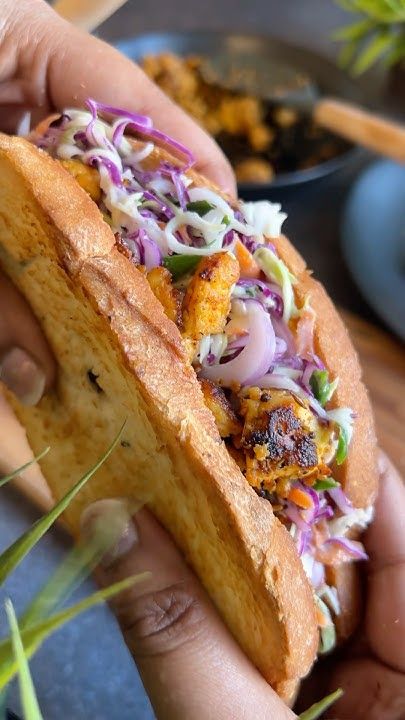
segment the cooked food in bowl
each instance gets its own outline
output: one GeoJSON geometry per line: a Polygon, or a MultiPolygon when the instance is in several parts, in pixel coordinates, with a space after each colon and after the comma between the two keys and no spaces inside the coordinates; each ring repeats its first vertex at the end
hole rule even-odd
{"type": "Polygon", "coordinates": [[[144,56],[141,64],[146,73],[167,94],[212,134],[232,163],[239,183],[269,183],[278,175],[312,168],[345,152],[351,147],[348,143],[316,125],[310,118],[292,108],[279,104],[267,102],[256,96],[239,93],[206,81],[201,72],[202,59],[196,56],[180,57],[171,52],[144,56]]]}

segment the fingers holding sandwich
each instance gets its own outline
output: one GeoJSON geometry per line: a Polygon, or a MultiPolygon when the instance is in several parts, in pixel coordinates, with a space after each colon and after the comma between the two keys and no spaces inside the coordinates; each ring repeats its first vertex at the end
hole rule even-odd
{"type": "Polygon", "coordinates": [[[38,402],[44,392],[51,387],[55,377],[55,364],[51,352],[38,323],[33,316],[28,304],[15,288],[7,277],[0,272],[0,379],[18,398],[23,404],[34,405],[38,402]]]}
{"type": "MultiPolygon", "coordinates": [[[[128,522],[120,542],[106,557],[97,574],[100,585],[106,586],[133,574],[147,570],[151,571],[151,578],[121,594],[112,605],[128,646],[134,658],[146,689],[158,718],[182,720],[190,717],[223,719],[230,718],[286,720],[295,716],[282,702],[244,655],[219,618],[213,605],[165,531],[146,510],[141,510],[133,520],[128,514],[128,522]]],[[[123,501],[108,500],[92,504],[83,517],[83,533],[91,536],[95,521],[105,516],[106,521],[123,501]]]]}
{"type": "Polygon", "coordinates": [[[0,125],[9,132],[15,131],[16,122],[24,110],[32,110],[34,122],[53,111],[72,106],[82,106],[88,97],[93,97],[99,101],[150,116],[161,130],[179,141],[194,153],[196,160],[196,168],[230,194],[235,193],[235,183],[231,166],[212,138],[154,85],[138,66],[106,43],[81,31],[59,17],[44,0],[21,0],[16,8],[13,0],[0,0],[0,7],[4,21],[0,44],[0,58],[3,62],[0,77],[0,125]]]}
{"type": "Polygon", "coordinates": [[[213,139],[189,116],[157,87],[146,75],[141,68],[109,45],[96,38],[85,35],[79,30],[64,23],[64,31],[68,37],[70,70],[66,74],[66,52],[57,44],[49,61],[49,92],[52,108],[59,109],[71,106],[82,106],[88,97],[93,97],[102,102],[151,117],[156,127],[191,150],[196,160],[195,168],[229,194],[236,195],[236,190],[233,172],[229,163],[213,139]],[[86,42],[86,64],[83,63],[83,46],[86,42]],[[112,82],[110,78],[117,78],[117,82],[112,82]]]}

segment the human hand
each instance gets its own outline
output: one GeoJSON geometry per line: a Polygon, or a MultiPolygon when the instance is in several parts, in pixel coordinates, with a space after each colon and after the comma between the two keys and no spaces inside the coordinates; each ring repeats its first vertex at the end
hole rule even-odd
{"type": "MultiPolygon", "coordinates": [[[[280,700],[245,656],[219,618],[213,605],[163,529],[146,510],[141,510],[133,522],[129,516],[125,536],[97,573],[98,582],[105,586],[146,569],[153,573],[149,581],[135,586],[117,598],[112,605],[158,718],[181,720],[192,717],[202,720],[206,718],[263,719],[281,720],[297,717],[280,700]]],[[[380,468],[380,494],[377,502],[375,521],[364,538],[369,554],[367,603],[363,633],[344,650],[319,663],[311,677],[312,695],[305,694],[304,708],[339,687],[344,689],[344,696],[330,711],[330,717],[349,720],[402,720],[405,716],[405,601],[405,486],[386,456],[381,453],[380,468]]],[[[122,507],[123,500],[105,500],[90,506],[83,517],[84,532],[91,533],[92,523],[122,507]]]]}
{"type": "Polygon", "coordinates": [[[404,720],[405,716],[405,484],[385,454],[380,451],[379,458],[380,483],[374,521],[363,540],[370,559],[365,567],[366,581],[366,600],[363,623],[359,632],[348,645],[319,663],[304,687],[303,696],[303,707],[340,686],[344,689],[344,695],[330,711],[329,717],[341,720],[404,720]]]}
{"type": "Polygon", "coordinates": [[[364,541],[370,560],[366,567],[367,579],[367,593],[363,627],[358,637],[344,650],[342,659],[331,665],[330,688],[342,687],[346,692],[334,708],[331,716],[344,720],[404,720],[405,716],[405,484],[385,454],[380,453],[379,460],[380,481],[375,520],[366,534],[364,541]]]}
{"type": "MultiPolygon", "coordinates": [[[[133,520],[128,514],[125,532],[116,547],[106,556],[102,567],[97,570],[96,578],[103,587],[131,575],[151,570],[151,577],[117,597],[111,604],[131,653],[135,661],[157,717],[166,720],[213,720],[286,720],[297,717],[282,702],[243,653],[219,617],[211,601],[195,576],[185,562],[169,536],[147,510],[141,509],[133,520]]],[[[111,524],[112,516],[121,518],[127,507],[124,500],[103,500],[93,504],[83,513],[82,524],[84,538],[90,537],[107,523],[111,524]]]]}
{"type": "MultiPolygon", "coordinates": [[[[90,36],[61,19],[44,0],[0,0],[1,27],[0,32],[0,130],[13,133],[24,112],[31,111],[34,124],[53,111],[70,106],[82,106],[87,97],[94,97],[99,101],[151,116],[156,126],[189,147],[196,157],[196,167],[229,193],[235,193],[234,178],[229,164],[213,140],[189,117],[160,91],[134,63],[100,40],[90,36]]],[[[26,404],[36,404],[45,390],[49,389],[55,379],[55,364],[50,350],[28,306],[10,283],[0,273],[0,379],[26,404]]]]}

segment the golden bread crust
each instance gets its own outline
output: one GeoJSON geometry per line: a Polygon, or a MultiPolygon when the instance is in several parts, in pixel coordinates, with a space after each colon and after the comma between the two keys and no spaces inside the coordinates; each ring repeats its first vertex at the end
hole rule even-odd
{"type": "Polygon", "coordinates": [[[114,238],[95,204],[60,165],[22,139],[0,136],[0,259],[5,270],[28,299],[43,328],[59,364],[57,387],[34,408],[24,408],[12,401],[36,453],[49,443],[53,449],[40,465],[56,497],[62,496],[75,480],[103,454],[125,418],[126,422],[121,444],[68,510],[65,518],[76,532],[82,508],[97,498],[122,495],[145,501],[173,536],[203,582],[237,640],[268,681],[289,698],[300,677],[308,672],[316,654],[317,630],[312,593],[291,538],[273,514],[269,503],[257,497],[227,452],[205,403],[195,373],[187,362],[178,329],[165,315],[143,275],[114,248],[114,238]]]}

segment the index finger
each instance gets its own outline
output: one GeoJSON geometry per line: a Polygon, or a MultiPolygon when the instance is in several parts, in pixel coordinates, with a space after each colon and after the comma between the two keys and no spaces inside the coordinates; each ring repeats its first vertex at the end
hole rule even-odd
{"type": "Polygon", "coordinates": [[[192,151],[196,159],[196,168],[228,194],[236,194],[234,175],[229,163],[213,139],[190,117],[164,94],[145,74],[137,65],[109,45],[74,28],[67,23],[60,21],[63,31],[54,47],[49,59],[49,90],[51,103],[57,110],[72,105],[82,105],[89,96],[105,103],[150,116],[159,129],[180,142],[192,151]]]}

